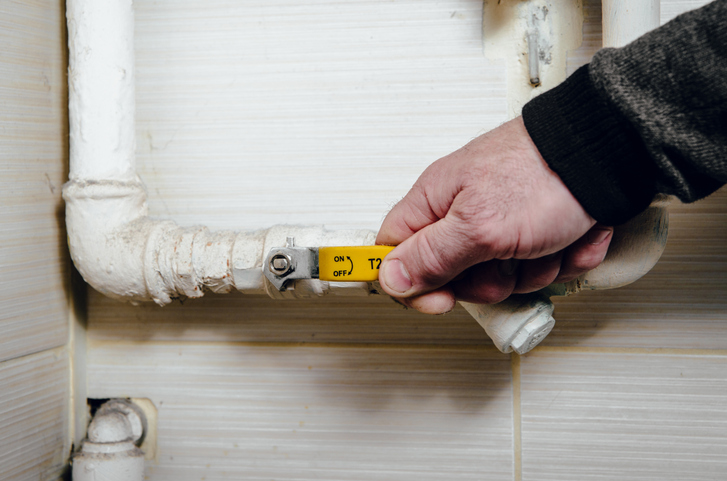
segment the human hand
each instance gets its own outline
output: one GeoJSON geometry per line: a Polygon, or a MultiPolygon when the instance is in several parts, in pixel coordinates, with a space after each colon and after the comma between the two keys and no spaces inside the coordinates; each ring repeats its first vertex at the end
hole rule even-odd
{"type": "Polygon", "coordinates": [[[387,215],[378,234],[376,244],[398,245],[383,261],[378,277],[383,289],[399,301],[424,313],[438,314],[452,310],[457,299],[477,303],[497,303],[516,293],[534,292],[554,282],[566,282],[598,266],[605,257],[611,238],[612,228],[598,225],[585,211],[556,174],[550,170],[526,131],[522,119],[518,117],[431,164],[420,177],[409,192],[387,215]]]}

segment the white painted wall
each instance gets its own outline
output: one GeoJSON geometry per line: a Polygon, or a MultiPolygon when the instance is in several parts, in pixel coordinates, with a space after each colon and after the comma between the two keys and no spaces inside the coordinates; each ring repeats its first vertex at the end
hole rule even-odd
{"type": "MultiPolygon", "coordinates": [[[[209,297],[167,307],[122,305],[92,293],[89,305],[89,396],[150,397],[159,409],[158,457],[146,465],[150,480],[225,479],[595,479],[718,479],[727,467],[727,374],[724,368],[727,353],[727,194],[723,191],[699,204],[672,209],[672,232],[666,254],[651,274],[627,289],[582,294],[558,302],[556,328],[540,349],[522,359],[497,353],[477,324],[462,310],[444,317],[427,317],[402,309],[388,301],[333,299],[289,303],[239,294],[209,297]]],[[[256,228],[278,223],[323,224],[330,228],[377,228],[388,206],[400,198],[427,164],[506,119],[504,63],[489,62],[482,53],[481,2],[468,0],[311,2],[136,1],[136,24],[138,165],[150,195],[152,215],[227,229],[256,228]]],[[[571,72],[600,46],[600,4],[585,0],[584,44],[566,60],[571,72]]],[[[662,1],[663,18],[705,2],[662,1]]]]}
{"type": "Polygon", "coordinates": [[[0,163],[0,309],[0,480],[55,480],[62,471],[70,449],[70,373],[68,348],[69,326],[67,255],[60,189],[67,176],[67,138],[65,20],[63,1],[39,0],[30,2],[0,1],[0,163]]]}

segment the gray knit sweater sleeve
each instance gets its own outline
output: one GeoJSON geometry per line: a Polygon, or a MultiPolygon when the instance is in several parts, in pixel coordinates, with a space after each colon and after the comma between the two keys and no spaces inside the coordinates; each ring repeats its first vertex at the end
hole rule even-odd
{"type": "Polygon", "coordinates": [[[656,193],[672,194],[688,203],[708,195],[727,182],[727,0],[717,0],[700,9],[689,12],[620,49],[603,49],[596,54],[590,64],[575,73],[561,85],[528,103],[522,112],[526,128],[551,168],[559,175],[588,212],[602,223],[614,225],[624,222],[644,209],[656,193]]]}

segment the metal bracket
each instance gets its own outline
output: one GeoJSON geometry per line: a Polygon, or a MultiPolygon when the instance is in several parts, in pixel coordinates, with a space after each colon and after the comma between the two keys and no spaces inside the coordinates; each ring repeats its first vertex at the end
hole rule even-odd
{"type": "Polygon", "coordinates": [[[287,238],[286,243],[286,247],[274,248],[270,250],[263,265],[263,272],[267,279],[280,291],[284,291],[288,288],[290,281],[298,279],[315,279],[319,277],[318,258],[318,248],[312,247],[294,247],[294,238],[287,238]]]}

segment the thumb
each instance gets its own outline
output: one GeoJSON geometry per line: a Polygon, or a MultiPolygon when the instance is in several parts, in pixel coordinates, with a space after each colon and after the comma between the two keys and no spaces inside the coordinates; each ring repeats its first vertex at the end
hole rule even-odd
{"type": "Polygon", "coordinates": [[[479,245],[466,234],[467,230],[457,225],[450,217],[446,217],[423,228],[404,241],[385,257],[379,273],[379,280],[382,287],[392,297],[410,297],[429,292],[446,284],[468,267],[490,259],[487,253],[473,246],[479,245]]]}

